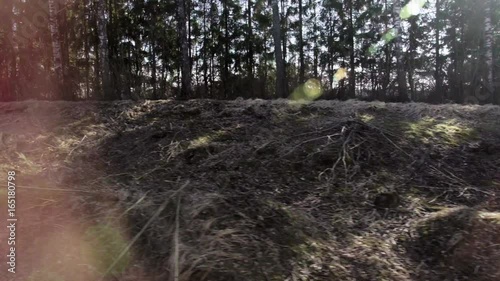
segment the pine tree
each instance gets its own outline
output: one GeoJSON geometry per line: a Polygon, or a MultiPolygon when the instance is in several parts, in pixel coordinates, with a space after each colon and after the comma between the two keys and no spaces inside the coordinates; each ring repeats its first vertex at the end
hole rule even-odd
{"type": "Polygon", "coordinates": [[[284,65],[283,56],[281,48],[281,33],[280,14],[278,4],[278,0],[271,0],[273,15],[273,31],[274,45],[274,49],[276,68],[276,88],[275,92],[277,97],[287,98],[287,94],[285,91],[285,72],[284,65]]]}
{"type": "Polygon", "coordinates": [[[400,0],[394,0],[393,8],[394,26],[397,32],[397,36],[394,40],[394,50],[397,63],[396,72],[397,70],[398,93],[397,100],[403,102],[408,100],[406,80],[406,71],[404,65],[404,56],[402,50],[402,28],[400,16],[401,12],[401,4],[400,0]]]}
{"type": "Polygon", "coordinates": [[[49,24],[52,43],[52,47],[53,65],[55,73],[56,88],[55,92],[56,94],[53,98],[57,99],[62,97],[63,85],[64,85],[63,76],[63,65],[61,45],[60,39],[59,26],[57,18],[58,10],[55,0],[48,0],[49,12],[49,24]]]}
{"type": "Polygon", "coordinates": [[[182,77],[181,86],[181,98],[188,98],[191,94],[191,74],[190,65],[189,50],[187,33],[186,29],[187,21],[185,9],[186,0],[177,0],[177,6],[178,28],[178,32],[180,40],[181,56],[181,72],[182,77]]]}
{"type": "Polygon", "coordinates": [[[111,90],[110,80],[110,76],[108,48],[107,22],[106,17],[106,4],[105,0],[98,0],[97,7],[97,29],[99,41],[99,45],[98,49],[99,51],[101,83],[101,98],[106,99],[113,99],[114,97],[111,90]]]}

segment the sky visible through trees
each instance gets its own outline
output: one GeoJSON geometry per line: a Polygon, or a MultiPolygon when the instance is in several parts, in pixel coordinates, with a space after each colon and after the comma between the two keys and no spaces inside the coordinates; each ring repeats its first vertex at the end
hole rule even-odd
{"type": "Polygon", "coordinates": [[[492,0],[413,0],[407,1],[389,0],[180,0],[4,0],[0,5],[0,100],[5,101],[30,99],[101,100],[131,99],[196,98],[231,99],[235,98],[352,99],[395,101],[478,103],[500,103],[500,52],[500,2],[492,0]]]}

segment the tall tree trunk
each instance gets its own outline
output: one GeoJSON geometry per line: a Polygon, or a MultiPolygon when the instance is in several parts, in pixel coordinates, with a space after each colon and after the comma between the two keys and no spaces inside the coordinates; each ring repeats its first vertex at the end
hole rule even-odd
{"type": "Polygon", "coordinates": [[[204,91],[204,98],[208,98],[209,97],[208,70],[208,53],[209,47],[207,35],[208,34],[207,27],[207,9],[206,7],[207,1],[205,0],[203,2],[203,37],[202,56],[203,62],[202,67],[203,71],[204,91]]]}
{"type": "Polygon", "coordinates": [[[287,96],[285,90],[285,74],[284,67],[283,56],[281,48],[281,33],[280,14],[278,4],[278,0],[271,0],[273,15],[273,28],[274,50],[276,66],[276,96],[286,98],[287,96]]]}
{"type": "Polygon", "coordinates": [[[418,42],[416,36],[416,32],[418,31],[417,18],[417,17],[413,16],[415,17],[410,18],[410,35],[409,33],[410,38],[409,55],[410,55],[409,59],[408,80],[410,88],[410,100],[415,102],[416,98],[415,85],[414,76],[415,60],[417,52],[418,42]]]}
{"type": "MultiPolygon", "coordinates": [[[[387,44],[387,41],[384,47],[384,59],[381,66],[384,70],[383,72],[384,74],[381,80],[381,92],[377,95],[377,99],[381,101],[385,101],[388,93],[391,73],[392,67],[391,44],[387,44]]],[[[384,22],[385,32],[389,32],[389,21],[390,15],[389,17],[390,12],[388,2],[387,0],[384,0],[385,12],[386,16],[384,22]]]]}
{"type": "MultiPolygon", "coordinates": [[[[465,77],[466,73],[465,68],[466,50],[463,49],[465,48],[460,48],[459,43],[457,43],[458,51],[459,49],[458,56],[458,65],[459,93],[460,101],[463,102],[466,100],[465,81],[465,77]]],[[[464,42],[465,40],[465,32],[466,28],[465,23],[465,18],[466,16],[464,12],[462,11],[460,19],[460,42],[464,42]]]]}
{"type": "Polygon", "coordinates": [[[223,85],[224,90],[223,97],[227,99],[231,96],[230,90],[229,72],[230,56],[229,52],[230,47],[229,28],[229,12],[227,2],[229,0],[223,0],[223,7],[224,29],[224,47],[223,64],[222,75],[223,85]]]}
{"type": "Polygon", "coordinates": [[[166,64],[162,61],[161,65],[160,78],[160,94],[162,98],[165,98],[167,92],[166,85],[167,87],[166,74],[166,64]]]}
{"type": "Polygon", "coordinates": [[[55,72],[56,84],[55,94],[53,98],[57,99],[62,97],[62,85],[64,85],[63,76],[62,54],[60,38],[59,33],[59,28],[57,18],[57,4],[55,0],[48,0],[49,10],[49,27],[51,35],[52,46],[53,64],[55,72]]]}
{"type": "Polygon", "coordinates": [[[314,77],[318,78],[318,74],[319,56],[319,45],[316,41],[315,44],[315,45],[313,53],[314,53],[314,69],[313,73],[314,77]]]}
{"type": "Polygon", "coordinates": [[[89,98],[90,96],[90,42],[90,38],[88,30],[89,30],[89,23],[90,19],[89,14],[89,10],[87,1],[83,1],[83,7],[84,29],[84,41],[85,65],[85,94],[84,98],[89,98]]]}
{"type": "Polygon", "coordinates": [[[114,99],[110,83],[109,61],[108,48],[107,26],[106,13],[106,4],[105,0],[98,0],[97,13],[97,27],[99,42],[99,63],[101,79],[101,98],[110,100],[114,99]]]}
{"type": "MultiPolygon", "coordinates": [[[[484,40],[486,69],[486,79],[485,83],[486,89],[489,92],[488,97],[491,97],[495,93],[493,73],[494,64],[493,49],[494,44],[493,43],[493,29],[492,18],[493,14],[491,8],[493,3],[489,0],[485,0],[485,23],[484,21],[485,28],[485,36],[484,40]]],[[[493,97],[493,101],[500,104],[500,96],[498,97],[493,97]]]]}
{"type": "Polygon", "coordinates": [[[186,27],[187,22],[185,10],[185,0],[177,0],[177,6],[178,28],[178,32],[180,40],[181,56],[181,92],[180,99],[188,99],[191,95],[191,77],[189,51],[189,47],[187,34],[186,27]]]}
{"type": "Polygon", "coordinates": [[[215,0],[209,0],[209,12],[208,16],[209,20],[209,30],[210,30],[208,38],[209,38],[209,47],[207,51],[209,54],[209,59],[210,63],[209,68],[210,70],[208,79],[209,81],[209,96],[212,98],[218,98],[220,94],[217,90],[220,90],[219,85],[215,85],[216,67],[215,56],[218,51],[219,50],[214,47],[218,46],[218,42],[216,45],[214,42],[218,38],[215,31],[216,27],[221,23],[217,21],[218,17],[217,10],[212,8],[216,2],[215,0]]]}
{"type": "Polygon", "coordinates": [[[135,69],[134,78],[134,93],[131,94],[139,99],[141,99],[144,97],[142,89],[143,87],[143,83],[142,79],[143,75],[143,71],[141,54],[142,50],[142,41],[137,39],[133,41],[135,41],[134,56],[134,64],[135,69]]]}
{"type": "Polygon", "coordinates": [[[281,0],[281,7],[282,15],[280,19],[281,23],[282,21],[281,38],[283,46],[282,50],[283,56],[283,82],[284,92],[286,96],[289,92],[288,83],[286,76],[287,70],[287,55],[288,49],[287,45],[288,41],[287,39],[288,23],[288,13],[285,0],[281,0]]]}
{"type": "Polygon", "coordinates": [[[59,29],[59,33],[61,46],[62,60],[62,89],[63,89],[61,98],[68,100],[73,100],[74,96],[73,90],[68,82],[70,82],[68,78],[68,68],[70,64],[70,31],[70,27],[68,23],[68,17],[66,13],[66,9],[61,9],[60,13],[63,15],[59,16],[60,20],[59,29]]]}
{"type": "Polygon", "coordinates": [[[298,37],[299,43],[298,41],[299,49],[299,83],[302,83],[301,84],[305,82],[305,77],[304,79],[305,73],[304,50],[303,33],[303,5],[302,0],[298,0],[299,16],[299,32],[298,37]]]}
{"type": "Polygon", "coordinates": [[[315,78],[318,78],[319,55],[319,45],[317,33],[319,31],[318,29],[316,7],[316,3],[314,3],[313,6],[313,11],[311,17],[313,21],[313,28],[312,30],[313,34],[312,41],[314,42],[313,53],[313,74],[315,78]]]}
{"type": "Polygon", "coordinates": [[[348,24],[349,28],[348,34],[349,46],[349,50],[350,56],[349,61],[350,67],[349,82],[349,88],[347,96],[348,100],[350,98],[355,98],[356,79],[355,74],[355,55],[354,36],[355,32],[353,22],[353,0],[348,0],[349,17],[348,21],[349,20],[348,24]]]}
{"type": "Polygon", "coordinates": [[[436,0],[435,9],[436,18],[435,19],[435,71],[434,75],[435,79],[435,96],[436,102],[442,103],[443,99],[442,87],[441,70],[440,45],[440,18],[441,0],[436,0]]]}
{"type": "Polygon", "coordinates": [[[154,41],[150,43],[152,44],[151,48],[151,54],[152,74],[152,79],[151,84],[152,82],[153,93],[152,98],[155,99],[159,99],[159,97],[157,91],[157,59],[155,49],[155,45],[154,41]]]}
{"type": "MultiPolygon", "coordinates": [[[[191,58],[193,57],[193,43],[191,39],[192,33],[192,21],[191,17],[192,9],[192,2],[189,0],[185,0],[185,7],[188,9],[185,9],[187,25],[188,48],[189,51],[187,55],[191,58]]],[[[192,62],[190,59],[190,69],[192,72],[193,67],[192,62]]]]}
{"type": "MultiPolygon", "coordinates": [[[[328,33],[327,38],[328,45],[327,60],[327,74],[329,78],[329,89],[333,89],[334,78],[333,65],[334,61],[333,57],[334,53],[334,41],[333,37],[334,33],[334,26],[335,24],[333,20],[332,11],[328,11],[328,21],[327,26],[326,28],[328,33]]],[[[344,97],[338,95],[337,97],[343,99],[344,97]]],[[[340,84],[339,82],[339,87],[337,88],[340,88],[340,84]]]]}
{"type": "MultiPolygon", "coordinates": [[[[253,70],[253,61],[254,57],[253,48],[253,36],[252,15],[252,2],[251,0],[247,0],[247,7],[248,11],[247,18],[248,30],[247,34],[248,38],[247,37],[248,51],[248,57],[247,59],[248,75],[252,84],[253,82],[254,75],[253,70]]],[[[252,95],[253,97],[253,92],[252,95]]]]}
{"type": "Polygon", "coordinates": [[[150,44],[151,66],[152,64],[151,75],[151,82],[153,91],[152,95],[152,99],[158,99],[160,98],[158,94],[157,75],[157,64],[156,43],[156,27],[155,25],[158,20],[157,11],[153,9],[152,14],[151,31],[150,44]]]}
{"type": "Polygon", "coordinates": [[[401,6],[401,0],[395,0],[393,10],[394,8],[394,25],[397,31],[397,35],[395,39],[395,54],[397,61],[397,73],[398,91],[398,95],[397,100],[403,102],[408,101],[407,89],[406,80],[406,75],[403,58],[402,47],[401,48],[402,42],[402,28],[400,16],[401,6]]]}
{"type": "Polygon", "coordinates": [[[209,83],[210,87],[209,88],[209,95],[212,99],[214,96],[214,79],[215,75],[214,56],[210,56],[210,68],[209,83]]]}
{"type": "Polygon", "coordinates": [[[261,53],[261,59],[260,59],[263,63],[260,64],[260,67],[263,68],[263,75],[261,75],[261,94],[262,98],[268,98],[269,96],[266,90],[267,83],[268,77],[268,65],[265,58],[265,54],[269,51],[267,50],[268,34],[264,32],[263,39],[263,49],[261,53]]]}
{"type": "MultiPolygon", "coordinates": [[[[458,41],[456,29],[455,27],[450,29],[450,38],[452,38],[451,43],[451,47],[450,58],[451,62],[450,67],[449,81],[450,87],[450,97],[454,102],[459,102],[459,86],[458,63],[459,58],[458,53],[459,52],[458,47],[458,41]]],[[[455,23],[451,22],[450,24],[452,25],[455,23]]]]}
{"type": "Polygon", "coordinates": [[[457,103],[460,103],[466,101],[466,97],[464,93],[464,72],[465,50],[461,45],[464,40],[464,28],[465,30],[464,12],[461,6],[457,5],[452,12],[456,15],[451,19],[450,25],[456,27],[450,29],[449,37],[452,38],[451,49],[451,60],[453,64],[453,72],[451,76],[450,86],[451,94],[452,99],[457,103]]]}
{"type": "Polygon", "coordinates": [[[9,18],[8,24],[11,24],[8,33],[10,37],[11,46],[10,61],[10,73],[7,73],[9,80],[9,86],[6,90],[5,97],[4,95],[3,100],[18,100],[18,81],[18,71],[19,51],[19,47],[16,28],[15,29],[16,21],[14,11],[15,5],[13,0],[6,0],[6,6],[7,14],[9,18]]]}

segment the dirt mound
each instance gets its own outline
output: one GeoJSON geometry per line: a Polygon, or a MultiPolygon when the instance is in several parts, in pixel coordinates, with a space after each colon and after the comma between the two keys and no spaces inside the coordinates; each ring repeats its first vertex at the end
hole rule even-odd
{"type": "Polygon", "coordinates": [[[419,221],[414,230],[414,239],[410,240],[409,247],[410,252],[416,253],[415,258],[424,262],[430,266],[430,270],[423,270],[420,279],[425,280],[454,280],[458,279],[481,280],[498,280],[500,276],[500,252],[499,248],[500,236],[500,213],[480,211],[476,208],[447,208],[419,221]]]}
{"type": "MultiPolygon", "coordinates": [[[[321,101],[305,104],[284,101],[232,101],[197,100],[182,102],[169,101],[102,103],[47,103],[29,102],[0,105],[0,126],[2,134],[2,170],[14,169],[18,172],[20,196],[36,203],[22,212],[28,217],[48,207],[39,192],[62,193],[49,201],[57,206],[71,202],[65,222],[72,218],[73,231],[68,234],[85,245],[84,257],[65,259],[68,264],[89,264],[89,271],[108,280],[164,280],[178,276],[180,280],[411,280],[497,280],[498,228],[482,219],[472,219],[456,227],[452,219],[444,219],[438,227],[431,218],[443,208],[459,207],[474,210],[475,218],[483,215],[494,216],[499,213],[500,161],[500,108],[492,106],[473,106],[321,101]],[[381,193],[398,194],[398,204],[387,208],[374,208],[373,201],[381,193]],[[450,249],[445,245],[460,232],[463,238],[450,249]],[[29,196],[34,189],[39,190],[35,198],[29,196]]],[[[37,279],[71,276],[66,270],[56,270],[37,272],[37,279]]],[[[53,215],[40,220],[37,224],[58,223],[53,215]]],[[[53,233],[47,230],[41,239],[49,239],[53,233]]],[[[27,266],[24,270],[27,278],[33,275],[27,266]]]]}

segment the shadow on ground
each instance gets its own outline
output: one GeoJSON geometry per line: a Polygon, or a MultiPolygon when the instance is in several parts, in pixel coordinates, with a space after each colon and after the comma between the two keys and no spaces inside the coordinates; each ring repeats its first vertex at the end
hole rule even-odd
{"type": "MultiPolygon", "coordinates": [[[[495,246],[494,236],[486,234],[498,229],[484,226],[476,240],[466,235],[454,249],[451,261],[438,250],[432,251],[433,243],[440,243],[439,249],[458,233],[467,232],[470,224],[458,227],[443,220],[450,233],[432,223],[432,216],[458,206],[468,206],[476,214],[494,216],[498,210],[499,133],[495,125],[500,115],[499,107],[409,104],[322,101],[309,104],[291,103],[284,101],[225,101],[199,100],[183,102],[163,101],[150,102],[83,103],[75,110],[75,103],[38,105],[26,122],[48,118],[42,129],[27,138],[25,132],[14,132],[9,138],[10,151],[4,156],[5,163],[38,178],[30,182],[82,191],[70,193],[72,214],[88,247],[85,256],[92,272],[114,280],[165,280],[177,272],[182,280],[455,280],[450,278],[491,278],[498,249],[480,259],[464,253],[485,248],[474,241],[487,241],[495,246]],[[371,203],[378,193],[397,191],[403,199],[399,207],[387,210],[376,210],[371,203]],[[57,109],[61,118],[45,117],[57,109]],[[480,268],[470,271],[469,264],[476,264],[480,268]]],[[[32,103],[20,107],[33,108],[32,103]]]]}

